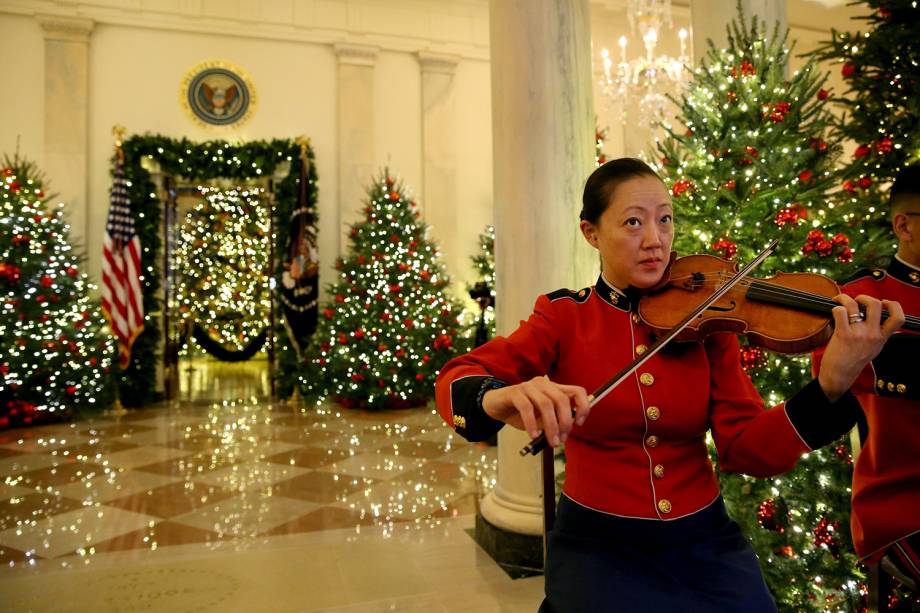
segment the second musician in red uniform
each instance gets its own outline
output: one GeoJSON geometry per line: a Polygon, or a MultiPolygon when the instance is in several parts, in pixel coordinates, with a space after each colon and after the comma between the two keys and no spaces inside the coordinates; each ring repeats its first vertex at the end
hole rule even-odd
{"type": "MultiPolygon", "coordinates": [[[[882,567],[916,591],[920,583],[920,434],[920,334],[900,333],[890,339],[882,351],[863,372],[853,387],[866,416],[862,449],[857,459],[853,475],[851,527],[856,553],[870,564],[877,563],[887,556],[882,567]]],[[[898,241],[898,250],[887,269],[862,269],[843,284],[842,291],[851,296],[863,294],[898,301],[909,315],[920,315],[920,166],[911,166],[899,173],[890,192],[892,227],[898,241]]],[[[815,365],[820,364],[822,352],[818,352],[815,365]]]]}

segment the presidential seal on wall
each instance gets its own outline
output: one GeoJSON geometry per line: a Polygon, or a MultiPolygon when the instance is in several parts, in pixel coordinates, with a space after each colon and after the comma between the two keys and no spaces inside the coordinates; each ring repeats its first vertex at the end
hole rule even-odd
{"type": "Polygon", "coordinates": [[[226,62],[211,61],[200,64],[191,69],[184,79],[180,91],[180,101],[193,120],[208,126],[227,126],[240,124],[248,119],[251,115],[255,105],[255,91],[249,78],[243,70],[226,62]]]}

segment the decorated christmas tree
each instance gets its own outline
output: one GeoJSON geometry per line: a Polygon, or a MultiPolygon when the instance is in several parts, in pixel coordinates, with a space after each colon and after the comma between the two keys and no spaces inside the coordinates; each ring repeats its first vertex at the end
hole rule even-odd
{"type": "MultiPolygon", "coordinates": [[[[694,74],[681,104],[683,128],[668,127],[666,139],[658,144],[659,170],[671,188],[678,230],[674,248],[681,254],[706,253],[746,263],[774,237],[780,240],[778,249],[755,274],[765,278],[776,272],[821,272],[837,278],[853,267],[849,235],[830,231],[837,214],[825,193],[838,183],[833,167],[839,149],[827,141],[832,117],[828,109],[824,80],[812,59],[798,72],[786,75],[791,49],[786,47],[786,37],[775,30],[769,38],[756,20],[749,22],[742,17],[730,26],[727,49],[717,49],[710,43],[708,54],[694,74]]],[[[851,466],[848,447],[842,443],[806,455],[792,473],[764,481],[726,473],[719,475],[728,508],[754,544],[767,580],[781,610],[849,610],[859,599],[859,576],[849,534],[849,517],[851,466]]],[[[776,404],[796,393],[811,378],[809,357],[772,355],[756,347],[742,346],[742,364],[769,406],[776,404]]]]}
{"type": "Polygon", "coordinates": [[[112,387],[109,374],[115,352],[114,340],[105,333],[105,321],[98,305],[88,297],[92,287],[81,269],[82,263],[69,242],[69,228],[63,219],[63,204],[49,210],[41,178],[33,164],[17,158],[5,161],[0,168],[0,290],[3,298],[0,316],[0,428],[27,425],[68,417],[76,410],[102,410],[110,403],[112,387]]]}
{"type": "Polygon", "coordinates": [[[439,369],[450,357],[467,349],[468,341],[459,335],[461,306],[445,292],[449,281],[439,261],[437,248],[427,237],[427,227],[420,221],[417,207],[402,185],[385,170],[369,189],[363,220],[351,226],[348,255],[336,263],[340,278],[328,288],[329,301],[320,308],[320,318],[301,381],[303,397],[319,402],[328,398],[348,407],[397,408],[423,405],[432,397],[435,379],[439,369]]]}
{"type": "Polygon", "coordinates": [[[191,319],[194,325],[194,336],[203,349],[220,359],[235,361],[252,357],[264,345],[269,324],[270,299],[268,285],[268,253],[269,212],[261,188],[241,188],[226,190],[203,187],[201,193],[204,199],[186,214],[177,251],[177,262],[181,262],[177,295],[182,315],[191,319]]]}
{"type": "Polygon", "coordinates": [[[495,336],[495,267],[494,252],[495,233],[494,226],[489,225],[479,237],[479,253],[471,258],[477,274],[478,281],[468,288],[470,297],[477,301],[480,311],[474,319],[474,345],[479,346],[495,336]]]}
{"type": "Polygon", "coordinates": [[[856,143],[856,149],[841,170],[841,188],[837,198],[843,212],[841,220],[852,240],[858,263],[866,265],[882,265],[894,251],[887,206],[883,206],[888,187],[900,168],[920,160],[920,6],[913,0],[872,0],[853,2],[864,7],[869,15],[861,17],[870,27],[866,32],[848,33],[832,31],[832,40],[819,50],[819,58],[837,63],[849,89],[830,98],[833,102],[842,106],[844,113],[834,125],[836,138],[856,143]]]}

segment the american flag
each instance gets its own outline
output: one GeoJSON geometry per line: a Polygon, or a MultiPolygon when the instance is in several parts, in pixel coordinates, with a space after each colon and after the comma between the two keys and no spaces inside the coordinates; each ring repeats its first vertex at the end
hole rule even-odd
{"type": "Polygon", "coordinates": [[[134,220],[129,208],[128,194],[120,159],[116,164],[104,244],[102,268],[102,308],[120,345],[120,366],[124,370],[130,362],[131,345],[143,329],[143,309],[140,276],[140,259],[141,247],[139,238],[135,232],[134,220]]]}

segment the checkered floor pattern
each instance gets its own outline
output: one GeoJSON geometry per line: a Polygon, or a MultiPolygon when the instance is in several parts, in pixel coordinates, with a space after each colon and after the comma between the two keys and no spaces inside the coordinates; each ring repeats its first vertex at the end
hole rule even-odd
{"type": "Polygon", "coordinates": [[[465,442],[448,429],[430,407],[386,412],[347,410],[336,406],[304,408],[252,399],[208,402],[192,400],[87,421],[0,432],[0,569],[52,562],[63,567],[90,562],[94,555],[117,551],[154,549],[176,545],[262,539],[273,536],[327,530],[384,528],[409,522],[422,523],[474,512],[478,498],[495,483],[496,448],[465,442]]]}

